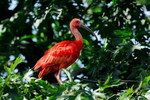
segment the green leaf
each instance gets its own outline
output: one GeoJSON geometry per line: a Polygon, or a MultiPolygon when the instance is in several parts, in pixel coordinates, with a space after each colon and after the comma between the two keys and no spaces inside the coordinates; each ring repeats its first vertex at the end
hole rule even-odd
{"type": "Polygon", "coordinates": [[[117,2],[117,0],[112,0],[113,4],[116,4],[117,2]]]}
{"type": "Polygon", "coordinates": [[[121,100],[129,100],[130,97],[131,99],[131,95],[129,94],[132,94],[134,92],[133,87],[133,86],[127,90],[125,91],[127,92],[124,92],[120,99],[121,100]]]}
{"type": "Polygon", "coordinates": [[[3,86],[4,88],[2,81],[3,83],[3,80],[0,76],[0,100],[1,100],[3,93],[3,86]]]}
{"type": "Polygon", "coordinates": [[[11,69],[9,67],[5,66],[4,67],[4,68],[8,75],[12,74],[11,73],[11,69]]]}
{"type": "Polygon", "coordinates": [[[88,40],[84,39],[83,38],[83,42],[85,45],[89,45],[89,44],[88,40]]]}
{"type": "Polygon", "coordinates": [[[12,63],[10,67],[11,71],[10,69],[11,73],[12,73],[18,64],[20,64],[23,60],[23,59],[19,57],[17,58],[16,58],[15,62],[13,64],[12,63]]]}
{"type": "Polygon", "coordinates": [[[142,88],[144,88],[150,81],[150,76],[146,77],[145,78],[143,81],[142,88]]]}
{"type": "Polygon", "coordinates": [[[130,37],[132,35],[130,31],[126,30],[116,30],[115,29],[114,34],[118,35],[123,38],[126,37],[130,37]]]}
{"type": "Polygon", "coordinates": [[[0,91],[0,100],[2,100],[3,92],[2,88],[0,91]]]}
{"type": "Polygon", "coordinates": [[[25,35],[21,37],[22,41],[24,39],[33,38],[35,36],[31,35],[25,35]]]}
{"type": "Polygon", "coordinates": [[[112,74],[110,74],[104,84],[105,85],[107,85],[109,83],[112,76],[112,74]]]}
{"type": "Polygon", "coordinates": [[[38,95],[40,96],[37,96],[31,100],[42,100],[42,95],[38,95]]]}

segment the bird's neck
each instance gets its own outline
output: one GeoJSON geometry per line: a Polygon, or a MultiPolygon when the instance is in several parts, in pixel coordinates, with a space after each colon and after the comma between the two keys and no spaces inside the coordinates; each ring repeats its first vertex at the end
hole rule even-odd
{"type": "Polygon", "coordinates": [[[70,26],[71,31],[74,36],[76,40],[77,41],[81,41],[83,44],[83,38],[81,34],[78,30],[77,28],[71,27],[70,26]]]}

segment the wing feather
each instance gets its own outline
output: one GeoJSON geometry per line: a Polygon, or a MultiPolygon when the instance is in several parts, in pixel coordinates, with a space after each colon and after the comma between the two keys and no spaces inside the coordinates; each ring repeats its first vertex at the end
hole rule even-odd
{"type": "Polygon", "coordinates": [[[60,42],[58,43],[48,50],[47,50],[42,58],[38,60],[34,67],[34,70],[36,70],[42,67],[43,68],[52,66],[52,67],[56,65],[59,66],[57,65],[65,64],[69,65],[73,63],[79,56],[81,48],[81,47],[79,48],[78,44],[74,41],[62,41],[64,42],[60,42]]]}

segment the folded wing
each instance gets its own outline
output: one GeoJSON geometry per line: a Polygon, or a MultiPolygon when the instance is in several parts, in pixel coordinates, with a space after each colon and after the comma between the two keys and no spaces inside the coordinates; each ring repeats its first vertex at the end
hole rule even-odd
{"type": "Polygon", "coordinates": [[[60,42],[55,45],[47,51],[45,53],[43,57],[37,61],[37,62],[34,67],[34,70],[39,71],[40,71],[40,72],[39,76],[40,74],[43,75],[39,77],[43,77],[46,73],[47,74],[51,72],[54,72],[62,68],[66,68],[67,67],[73,63],[74,63],[77,58],[79,57],[80,51],[82,47],[80,47],[78,43],[74,41],[62,41],[64,42],[60,42]]]}

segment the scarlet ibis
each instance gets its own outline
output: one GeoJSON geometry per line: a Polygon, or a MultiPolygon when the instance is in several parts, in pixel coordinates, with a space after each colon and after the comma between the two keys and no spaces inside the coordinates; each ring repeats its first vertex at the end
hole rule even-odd
{"type": "Polygon", "coordinates": [[[56,79],[60,85],[63,84],[60,78],[60,73],[62,68],[66,68],[75,62],[78,57],[79,57],[81,49],[82,49],[83,45],[83,40],[82,36],[78,30],[79,27],[83,28],[90,32],[94,35],[95,35],[90,29],[82,24],[80,19],[74,18],[70,23],[70,27],[71,31],[75,38],[75,41],[63,41],[56,44],[51,48],[45,52],[45,53],[37,62],[34,67],[34,70],[38,72],[39,72],[38,77],[41,78],[46,74],[54,72],[55,73],[54,75],[56,79]]]}

